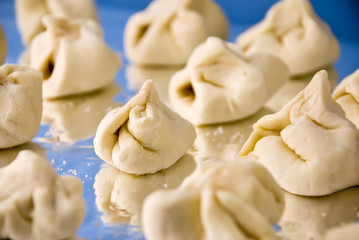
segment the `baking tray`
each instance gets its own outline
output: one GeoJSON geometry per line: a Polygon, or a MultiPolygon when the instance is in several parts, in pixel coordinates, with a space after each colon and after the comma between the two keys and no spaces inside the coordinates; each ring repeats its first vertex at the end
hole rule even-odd
{"type": "MultiPolygon", "coordinates": [[[[86,201],[86,215],[83,223],[77,233],[78,238],[93,239],[144,239],[141,228],[135,225],[138,221],[138,216],[132,216],[130,211],[125,207],[130,207],[134,211],[139,209],[141,201],[147,193],[157,188],[169,188],[180,184],[181,180],[193,170],[194,164],[192,154],[198,162],[209,158],[232,159],[237,153],[252,130],[251,125],[263,115],[276,111],[299,91],[304,88],[311,78],[310,76],[292,80],[283,86],[261,111],[253,116],[240,121],[201,127],[197,128],[197,138],[194,145],[186,156],[177,164],[175,169],[170,169],[155,176],[139,177],[134,178],[125,174],[118,173],[114,178],[124,185],[119,184],[117,191],[122,194],[122,200],[127,202],[120,211],[124,217],[119,217],[113,209],[109,208],[106,214],[97,207],[94,185],[96,175],[103,174],[113,171],[100,159],[95,155],[92,140],[98,124],[107,111],[114,107],[123,105],[134,95],[147,78],[152,78],[162,100],[169,105],[167,90],[169,77],[179,68],[157,69],[148,69],[133,65],[126,60],[123,50],[123,28],[129,16],[138,10],[134,8],[127,8],[119,1],[97,1],[99,18],[104,30],[106,41],[110,47],[121,54],[123,59],[123,66],[116,76],[115,84],[102,90],[89,94],[66,98],[61,100],[44,102],[43,122],[37,135],[31,142],[15,148],[0,151],[1,166],[13,160],[19,151],[25,149],[46,153],[49,160],[59,174],[69,174],[80,178],[84,186],[84,197],[86,201]]],[[[358,219],[359,199],[359,188],[352,188],[326,197],[316,198],[305,198],[292,195],[287,196],[287,206],[284,215],[285,222],[281,224],[283,229],[276,225],[276,229],[289,239],[306,239],[315,238],[327,228],[358,219]]],[[[0,22],[4,29],[8,42],[8,54],[5,63],[17,63],[22,54],[25,50],[23,46],[16,26],[13,0],[0,0],[0,22]]],[[[359,67],[359,40],[354,38],[341,38],[341,56],[334,66],[327,69],[333,86],[341,79],[353,72],[359,67]]],[[[232,22],[229,41],[233,41],[237,35],[247,28],[251,24],[247,23],[240,24],[232,22]]],[[[96,189],[103,194],[107,192],[102,189],[96,189]]],[[[137,7],[148,2],[142,1],[137,7]]],[[[229,5],[228,1],[224,3],[229,5]]]]}

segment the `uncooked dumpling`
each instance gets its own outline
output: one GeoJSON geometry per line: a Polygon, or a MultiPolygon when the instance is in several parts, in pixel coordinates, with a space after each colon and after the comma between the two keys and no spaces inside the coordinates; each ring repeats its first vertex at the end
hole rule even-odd
{"type": "Polygon", "coordinates": [[[94,140],[95,152],[100,158],[125,172],[135,174],[143,174],[155,172],[169,167],[175,163],[180,157],[184,155],[194,142],[196,135],[193,125],[171,110],[161,102],[154,87],[152,80],[147,80],[139,92],[122,107],[110,111],[101,122],[98,127],[94,140]]]}
{"type": "Polygon", "coordinates": [[[4,32],[0,24],[0,65],[4,62],[6,57],[7,51],[7,46],[6,37],[4,32]]]}
{"type": "Polygon", "coordinates": [[[282,0],[274,5],[267,13],[264,20],[240,35],[237,39],[238,44],[248,53],[259,52],[266,52],[271,53],[283,59],[289,67],[291,75],[301,75],[309,73],[332,64],[339,56],[340,50],[338,41],[330,30],[330,27],[317,16],[308,0],[282,0]]]}
{"type": "Polygon", "coordinates": [[[82,195],[82,185],[79,179],[72,176],[57,176],[50,163],[43,157],[29,150],[25,150],[20,152],[16,159],[6,167],[0,168],[0,238],[22,240],[57,240],[68,239],[74,236],[77,229],[81,224],[85,214],[85,205],[82,195]]]}
{"type": "Polygon", "coordinates": [[[145,10],[130,17],[125,27],[124,40],[124,46],[128,59],[137,64],[156,65],[180,65],[184,64],[194,48],[209,36],[217,36],[224,39],[228,36],[228,24],[225,16],[221,9],[211,0],[155,0],[145,10]]]}
{"type": "Polygon", "coordinates": [[[159,189],[171,189],[179,186],[185,177],[187,177],[195,169],[196,164],[193,158],[190,154],[186,154],[181,158],[175,164],[167,169],[151,174],[146,174],[141,176],[125,173],[108,164],[103,165],[100,171],[96,176],[94,186],[96,198],[96,204],[99,210],[104,213],[102,220],[107,223],[129,223],[133,225],[139,225],[141,213],[142,204],[146,196],[152,192],[159,189]]]}
{"type": "Polygon", "coordinates": [[[18,27],[22,36],[22,39],[25,44],[30,44],[32,39],[41,32],[46,29],[42,26],[41,19],[44,15],[48,14],[52,14],[58,17],[67,18],[88,18],[93,20],[97,20],[96,8],[93,0],[48,0],[15,0],[16,16],[18,27]]]}
{"type": "Polygon", "coordinates": [[[195,125],[211,124],[236,120],[244,118],[254,114],[263,106],[265,102],[283,83],[289,79],[289,73],[287,68],[283,61],[273,55],[267,54],[262,54],[244,55],[239,47],[233,44],[230,44],[218,38],[210,37],[207,41],[196,48],[191,55],[185,68],[173,75],[170,82],[169,89],[169,95],[171,102],[179,113],[195,125]]]}
{"type": "Polygon", "coordinates": [[[121,65],[120,58],[113,50],[109,49],[104,40],[102,31],[97,22],[89,19],[75,19],[69,20],[55,17],[50,15],[45,15],[42,20],[45,27],[46,31],[38,35],[32,42],[30,50],[30,66],[41,71],[44,77],[43,88],[43,97],[47,99],[51,98],[55,98],[87,92],[102,88],[114,81],[115,74],[121,65]]]}
{"type": "Polygon", "coordinates": [[[284,208],[284,199],[283,192],[266,169],[259,164],[245,158],[241,158],[231,162],[210,161],[198,166],[194,173],[185,179],[179,188],[172,190],[160,190],[153,193],[146,198],[143,207],[142,220],[143,230],[147,240],[163,240],[168,239],[177,240],[196,240],[201,239],[212,240],[219,239],[223,240],[262,239],[279,239],[272,228],[272,224],[277,222],[280,218],[284,208]]]}
{"type": "Polygon", "coordinates": [[[325,195],[359,184],[359,131],[352,122],[345,118],[342,108],[330,96],[330,86],[326,71],[322,70],[316,74],[306,88],[290,101],[277,113],[265,116],[253,125],[254,130],[240,152],[240,156],[250,154],[266,167],[273,175],[281,187],[289,192],[300,195],[315,196],[325,195]]]}
{"type": "Polygon", "coordinates": [[[0,148],[7,148],[19,145],[31,140],[37,133],[40,127],[42,110],[42,77],[40,72],[27,67],[8,64],[6,64],[0,67],[0,112],[2,117],[0,119],[0,148]]]}
{"type": "Polygon", "coordinates": [[[355,124],[358,129],[359,127],[359,69],[355,71],[355,72],[344,79],[341,82],[334,90],[332,96],[334,100],[336,100],[345,112],[346,117],[350,120],[355,124]]]}

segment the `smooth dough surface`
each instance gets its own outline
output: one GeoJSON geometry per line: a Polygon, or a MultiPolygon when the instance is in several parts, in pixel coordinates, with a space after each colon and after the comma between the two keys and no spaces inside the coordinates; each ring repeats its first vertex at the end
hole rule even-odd
{"type": "Polygon", "coordinates": [[[356,71],[342,80],[338,86],[334,90],[332,96],[335,101],[342,107],[345,112],[346,117],[350,120],[355,124],[358,129],[359,127],[359,68],[356,71]]]}
{"type": "Polygon", "coordinates": [[[77,229],[81,224],[85,214],[85,203],[82,197],[82,185],[79,179],[72,176],[57,176],[51,165],[47,159],[29,150],[25,150],[20,152],[15,160],[7,166],[0,169],[0,239],[7,238],[21,240],[57,240],[68,239],[74,236],[77,229]]]}
{"type": "Polygon", "coordinates": [[[192,145],[196,137],[196,133],[192,124],[168,108],[159,98],[153,84],[153,80],[148,80],[144,84],[140,91],[122,107],[114,109],[106,115],[99,125],[94,140],[95,152],[100,158],[125,172],[135,174],[143,174],[155,172],[169,167],[175,163],[182,156],[183,156],[192,145]]]}
{"type": "Polygon", "coordinates": [[[41,22],[42,17],[47,14],[52,14],[58,17],[70,19],[73,18],[88,18],[93,20],[97,20],[96,8],[94,0],[75,0],[77,1],[69,0],[15,0],[16,18],[17,22],[21,35],[23,43],[29,45],[34,37],[40,33],[45,30],[41,22]]]}
{"type": "Polygon", "coordinates": [[[182,116],[190,121],[195,125],[200,125],[227,122],[244,118],[258,112],[268,98],[289,79],[289,71],[284,62],[274,55],[268,54],[259,54],[245,55],[239,47],[233,44],[228,43],[216,37],[209,37],[206,41],[197,47],[190,56],[185,68],[173,75],[170,81],[169,90],[169,95],[171,102],[175,108],[182,116]]]}
{"type": "Polygon", "coordinates": [[[8,64],[0,66],[0,113],[2,117],[0,119],[0,148],[7,148],[19,145],[31,140],[37,133],[40,127],[42,111],[42,77],[40,72],[27,67],[8,64]]]}
{"type": "Polygon", "coordinates": [[[129,60],[137,64],[150,65],[180,65],[184,64],[194,48],[209,36],[217,36],[224,39],[227,38],[229,26],[225,15],[218,5],[211,0],[155,0],[145,10],[137,13],[130,17],[125,27],[124,38],[124,49],[129,60]]]}
{"type": "Polygon", "coordinates": [[[158,190],[147,197],[143,205],[142,222],[143,229],[146,239],[153,240],[162,240],[166,239],[179,240],[185,239],[192,240],[205,239],[210,240],[221,239],[228,240],[239,239],[279,239],[271,225],[280,219],[284,206],[284,197],[281,189],[266,169],[259,164],[245,158],[241,158],[231,162],[209,161],[202,164],[188,177],[184,181],[179,188],[171,190],[158,190]]]}
{"type": "Polygon", "coordinates": [[[330,96],[330,86],[326,71],[322,70],[315,74],[312,80],[307,87],[291,100],[277,113],[264,116],[253,125],[253,132],[241,150],[239,155],[246,155],[251,154],[271,172],[281,187],[289,192],[300,195],[315,196],[326,195],[351,186],[359,185],[359,132],[354,125],[344,115],[342,108],[330,96]]]}
{"type": "Polygon", "coordinates": [[[359,224],[357,223],[353,223],[342,226],[334,228],[329,230],[325,235],[324,240],[336,240],[340,239],[351,240],[357,240],[359,235],[359,224]]]}
{"type": "Polygon", "coordinates": [[[47,15],[42,18],[46,31],[38,35],[32,42],[30,48],[30,66],[42,72],[44,77],[43,88],[43,98],[50,99],[92,91],[106,86],[113,82],[116,73],[122,64],[119,55],[112,50],[106,45],[100,25],[95,21],[88,19],[76,19],[70,20],[56,17],[52,15],[47,15]]]}
{"type": "Polygon", "coordinates": [[[5,34],[2,28],[1,23],[0,26],[0,65],[4,62],[6,57],[7,51],[7,43],[5,34]]]}
{"type": "Polygon", "coordinates": [[[259,52],[266,52],[271,53],[281,58],[288,65],[291,75],[301,75],[315,71],[332,64],[339,57],[340,51],[339,42],[330,30],[330,27],[317,16],[308,0],[282,0],[271,7],[263,20],[240,35],[237,39],[238,44],[248,53],[259,52]]]}

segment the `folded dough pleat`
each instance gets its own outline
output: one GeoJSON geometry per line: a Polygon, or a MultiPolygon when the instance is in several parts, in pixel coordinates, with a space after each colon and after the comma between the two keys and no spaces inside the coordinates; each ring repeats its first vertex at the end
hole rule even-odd
{"type": "Polygon", "coordinates": [[[69,19],[76,18],[86,18],[94,20],[97,20],[97,16],[95,4],[93,0],[60,0],[62,1],[54,0],[15,0],[16,14],[16,18],[19,30],[21,34],[22,40],[24,44],[29,45],[34,37],[45,30],[41,22],[42,17],[47,14],[52,14],[58,17],[69,19]]]}
{"type": "Polygon", "coordinates": [[[36,135],[40,127],[42,111],[42,77],[40,72],[27,67],[8,64],[0,66],[0,111],[1,115],[0,124],[0,148],[7,148],[19,145],[29,141],[36,135]]]}
{"type": "Polygon", "coordinates": [[[231,162],[223,162],[209,161],[199,165],[195,171],[185,179],[179,188],[171,190],[160,190],[153,193],[146,198],[143,206],[142,219],[142,225],[146,239],[152,240],[175,239],[279,239],[272,229],[271,225],[279,220],[284,208],[284,199],[283,192],[266,169],[261,165],[245,158],[241,158],[231,162]]]}
{"type": "Polygon", "coordinates": [[[39,35],[32,41],[30,48],[30,66],[41,71],[44,77],[43,88],[43,97],[47,99],[55,98],[87,92],[102,88],[113,82],[116,73],[121,65],[121,61],[118,55],[112,50],[108,48],[103,38],[102,31],[98,23],[89,19],[75,19],[69,20],[55,17],[50,15],[45,15],[42,21],[47,30],[39,35]]]}
{"type": "Polygon", "coordinates": [[[171,110],[161,102],[153,85],[152,80],[148,80],[137,94],[124,106],[113,110],[107,114],[98,127],[94,141],[95,152],[100,158],[127,173],[140,174],[155,172],[169,167],[175,163],[180,157],[184,155],[194,142],[196,135],[193,125],[171,110]]]}
{"type": "Polygon", "coordinates": [[[282,188],[294,194],[313,196],[326,195],[351,186],[359,184],[359,151],[358,146],[359,142],[359,132],[351,122],[345,118],[343,110],[330,96],[330,86],[326,72],[322,70],[316,74],[306,88],[290,101],[277,113],[264,116],[253,125],[253,132],[241,150],[239,155],[252,155],[271,172],[282,188]]]}
{"type": "Polygon", "coordinates": [[[248,53],[259,52],[265,52],[273,54],[281,58],[288,65],[291,75],[303,75],[330,65],[339,58],[340,48],[339,43],[331,31],[329,26],[317,16],[308,0],[282,0],[271,7],[262,21],[238,36],[237,41],[240,46],[248,53]]]}
{"type": "Polygon", "coordinates": [[[47,159],[29,150],[22,150],[12,163],[0,169],[0,184],[1,188],[0,197],[0,238],[6,238],[22,240],[36,240],[40,239],[49,240],[53,240],[68,239],[74,236],[77,229],[80,226],[85,214],[85,205],[82,195],[82,185],[79,179],[72,176],[57,176],[51,165],[47,159]]]}
{"type": "Polygon", "coordinates": [[[127,57],[133,62],[137,64],[150,65],[181,65],[185,63],[192,50],[209,36],[217,36],[222,38],[226,38],[228,34],[228,24],[224,14],[215,3],[210,0],[178,0],[174,1],[170,0],[158,0],[152,2],[145,10],[130,17],[125,27],[124,38],[124,47],[127,57]]]}
{"type": "Polygon", "coordinates": [[[350,120],[355,124],[358,129],[359,127],[359,69],[353,73],[342,80],[338,86],[334,90],[332,96],[335,101],[342,107],[345,112],[346,117],[350,120]]]}
{"type": "Polygon", "coordinates": [[[272,55],[266,54],[256,54],[245,56],[239,47],[228,43],[218,38],[210,37],[207,41],[196,48],[191,55],[185,68],[172,76],[169,87],[169,95],[171,102],[179,113],[195,125],[209,124],[233,121],[247,117],[257,112],[263,106],[265,102],[283,83],[289,79],[289,73],[285,64],[278,58],[272,55]]]}

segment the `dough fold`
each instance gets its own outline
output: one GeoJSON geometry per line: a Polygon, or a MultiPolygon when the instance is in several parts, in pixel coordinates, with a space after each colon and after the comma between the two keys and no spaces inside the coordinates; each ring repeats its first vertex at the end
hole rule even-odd
{"type": "Polygon", "coordinates": [[[228,43],[216,37],[209,37],[206,42],[198,46],[191,55],[184,69],[174,74],[170,80],[169,91],[169,95],[171,102],[175,108],[182,116],[190,121],[195,125],[199,125],[210,124],[233,121],[247,117],[259,111],[262,107],[267,99],[289,79],[289,71],[283,61],[274,55],[257,53],[250,55],[245,55],[239,47],[233,44],[228,43]]]}
{"type": "Polygon", "coordinates": [[[303,75],[315,71],[332,64],[340,56],[340,47],[338,41],[331,31],[330,27],[317,16],[313,8],[308,0],[282,0],[271,7],[263,20],[243,33],[238,36],[237,42],[247,53],[260,52],[264,52],[271,53],[281,58],[288,65],[291,75],[303,75]]]}
{"type": "Polygon", "coordinates": [[[0,66],[0,112],[2,117],[0,119],[0,148],[10,148],[22,144],[31,140],[37,133],[40,127],[42,111],[42,78],[41,73],[31,68],[9,64],[0,66]]]}
{"type": "Polygon", "coordinates": [[[271,172],[281,187],[289,192],[300,195],[315,196],[326,195],[351,186],[359,184],[359,133],[355,126],[344,115],[342,108],[331,98],[329,81],[326,71],[322,70],[315,74],[308,86],[290,101],[277,113],[264,116],[253,125],[253,132],[241,150],[240,155],[252,155],[271,172]]]}
{"type": "Polygon", "coordinates": [[[71,176],[57,176],[51,165],[46,159],[31,151],[27,150],[23,150],[18,155],[16,159],[6,167],[0,168],[0,184],[1,188],[0,197],[0,238],[7,238],[21,240],[56,240],[67,239],[74,236],[77,229],[80,226],[85,214],[85,205],[82,195],[82,185],[79,179],[71,176]]]}
{"type": "Polygon", "coordinates": [[[116,73],[121,65],[121,61],[117,53],[116,53],[107,46],[103,38],[102,30],[98,23],[89,19],[74,19],[70,20],[56,17],[52,15],[46,15],[41,19],[47,30],[39,35],[32,41],[30,48],[30,66],[42,72],[44,80],[43,85],[43,98],[50,99],[87,92],[102,88],[113,82],[116,73]]]}
{"type": "Polygon", "coordinates": [[[180,65],[184,64],[194,48],[209,36],[217,36],[224,39],[228,37],[228,23],[224,12],[211,0],[155,0],[145,10],[130,17],[125,27],[124,38],[124,49],[129,60],[137,64],[150,65],[180,65]]]}
{"type": "Polygon", "coordinates": [[[159,190],[153,193],[146,198],[143,206],[142,221],[143,228],[146,239],[153,240],[170,239],[174,240],[187,239],[191,240],[204,239],[210,240],[219,239],[280,239],[272,229],[272,224],[279,221],[284,208],[284,197],[281,189],[266,169],[259,164],[245,158],[241,158],[231,162],[208,161],[202,164],[188,177],[184,181],[179,188],[171,190],[159,190]]]}
{"type": "Polygon", "coordinates": [[[95,152],[100,158],[125,172],[135,174],[143,174],[155,172],[169,167],[175,163],[192,145],[196,137],[196,133],[192,124],[171,110],[161,102],[154,87],[152,80],[147,80],[139,92],[122,107],[114,109],[106,115],[99,125],[94,140],[95,152]]]}
{"type": "Polygon", "coordinates": [[[335,101],[342,107],[345,112],[346,117],[350,120],[355,124],[358,129],[359,127],[359,68],[356,71],[342,80],[338,86],[334,90],[332,96],[335,101]]]}

